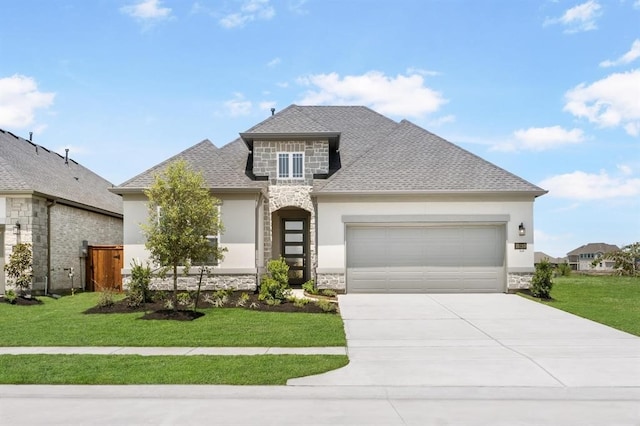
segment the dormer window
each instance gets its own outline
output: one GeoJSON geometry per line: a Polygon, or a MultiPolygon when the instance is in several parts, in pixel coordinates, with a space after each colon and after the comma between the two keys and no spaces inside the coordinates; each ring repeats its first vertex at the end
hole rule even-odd
{"type": "Polygon", "coordinates": [[[278,179],[304,179],[304,153],[300,152],[282,152],[278,154],[278,179]]]}

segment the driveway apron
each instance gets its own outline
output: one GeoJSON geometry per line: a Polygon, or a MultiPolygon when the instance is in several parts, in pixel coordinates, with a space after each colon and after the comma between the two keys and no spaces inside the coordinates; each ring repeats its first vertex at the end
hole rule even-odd
{"type": "Polygon", "coordinates": [[[528,387],[640,387],[640,338],[515,295],[503,294],[465,294],[353,295],[339,295],[340,307],[345,326],[350,363],[344,368],[319,375],[289,380],[288,385],[319,386],[343,386],[528,387]]]}

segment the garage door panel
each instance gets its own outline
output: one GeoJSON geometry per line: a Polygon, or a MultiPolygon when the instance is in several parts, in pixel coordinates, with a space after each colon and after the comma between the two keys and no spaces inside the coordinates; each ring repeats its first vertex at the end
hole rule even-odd
{"type": "Polygon", "coordinates": [[[505,239],[503,226],[408,226],[404,227],[392,226],[347,227],[347,291],[352,292],[499,292],[504,290],[504,255],[505,239]]]}

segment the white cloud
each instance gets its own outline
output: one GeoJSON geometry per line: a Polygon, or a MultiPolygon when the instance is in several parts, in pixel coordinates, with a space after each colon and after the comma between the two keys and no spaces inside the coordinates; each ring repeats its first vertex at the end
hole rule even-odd
{"type": "Polygon", "coordinates": [[[630,166],[622,164],[618,165],[617,164],[617,168],[620,173],[625,176],[630,176],[633,174],[633,170],[630,166]]]}
{"type": "Polygon", "coordinates": [[[505,142],[494,144],[490,150],[510,152],[521,150],[538,151],[543,151],[558,148],[567,145],[579,144],[585,140],[583,130],[575,128],[568,130],[556,125],[557,126],[522,129],[518,130],[513,133],[513,139],[505,142]]]}
{"type": "Polygon", "coordinates": [[[270,111],[271,109],[276,107],[276,102],[274,101],[263,101],[259,103],[259,109],[261,110],[265,110],[270,111]]]}
{"type": "Polygon", "coordinates": [[[565,94],[566,104],[563,109],[578,117],[586,117],[589,121],[604,127],[610,127],[623,126],[629,135],[638,136],[640,132],[640,76],[640,68],[626,73],[614,73],[589,85],[581,84],[570,90],[565,94]]]}
{"type": "Polygon", "coordinates": [[[307,9],[303,8],[307,2],[307,0],[290,0],[289,3],[289,10],[294,13],[301,15],[305,15],[309,13],[307,9]]]}
{"type": "Polygon", "coordinates": [[[271,68],[276,66],[280,64],[281,62],[281,60],[278,56],[267,63],[267,66],[271,68]]]}
{"type": "Polygon", "coordinates": [[[159,0],[143,0],[133,4],[121,7],[120,11],[125,14],[130,16],[140,21],[147,22],[159,21],[170,18],[172,9],[166,7],[162,7],[159,0]]]}
{"type": "Polygon", "coordinates": [[[446,124],[455,122],[456,118],[454,115],[444,115],[446,116],[439,117],[429,121],[428,125],[431,127],[438,127],[443,125],[446,124]]]}
{"type": "Polygon", "coordinates": [[[346,76],[342,78],[336,73],[312,75],[298,79],[298,84],[312,87],[298,103],[304,105],[365,105],[371,107],[380,113],[401,116],[420,117],[438,110],[446,101],[440,93],[424,86],[424,78],[420,74],[402,75],[391,77],[377,71],[371,71],[362,75],[346,76]]]}
{"type": "Polygon", "coordinates": [[[238,27],[242,27],[248,23],[257,20],[271,20],[275,15],[275,9],[270,4],[270,0],[245,0],[241,7],[239,12],[229,14],[220,19],[219,22],[222,27],[229,29],[238,27]]]}
{"type": "Polygon", "coordinates": [[[593,30],[597,29],[596,20],[602,14],[600,4],[594,0],[591,0],[569,9],[559,18],[547,18],[543,25],[560,24],[566,26],[565,33],[574,33],[593,30]]]}
{"type": "Polygon", "coordinates": [[[277,86],[281,88],[287,88],[289,87],[289,83],[287,82],[280,82],[276,83],[277,86]]]}
{"type": "Polygon", "coordinates": [[[614,61],[606,60],[600,63],[600,67],[609,67],[628,64],[640,57],[640,39],[636,39],[633,43],[629,51],[624,54],[614,61]]]}
{"type": "Polygon", "coordinates": [[[576,172],[549,177],[538,184],[541,187],[549,190],[549,196],[560,198],[576,200],[599,200],[617,198],[636,197],[640,195],[640,178],[633,178],[629,176],[610,176],[606,171],[602,171],[598,174],[587,173],[580,171],[574,171],[576,172]]]}
{"type": "Polygon", "coordinates": [[[408,74],[419,74],[423,76],[438,76],[442,74],[441,72],[430,70],[420,68],[410,67],[406,70],[407,75],[408,74]]]}
{"type": "Polygon", "coordinates": [[[34,123],[35,111],[38,109],[51,107],[56,93],[50,93],[40,92],[34,79],[26,76],[16,74],[10,77],[0,78],[0,127],[4,127],[23,128],[34,123]]]}
{"type": "Polygon", "coordinates": [[[229,114],[233,117],[248,115],[250,114],[253,106],[252,102],[244,99],[244,95],[240,93],[235,93],[234,98],[225,102],[224,104],[227,109],[229,114]]]}
{"type": "Polygon", "coordinates": [[[640,9],[640,0],[636,0],[633,4],[633,7],[637,9],[640,9]]]}

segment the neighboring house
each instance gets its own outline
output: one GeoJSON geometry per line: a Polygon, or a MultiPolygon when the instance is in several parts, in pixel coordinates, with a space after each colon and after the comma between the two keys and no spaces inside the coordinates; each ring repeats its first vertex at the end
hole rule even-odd
{"type": "MultiPolygon", "coordinates": [[[[396,122],[365,107],[353,106],[291,106],[244,132],[237,139],[221,148],[205,140],[111,190],[124,198],[124,268],[134,259],[148,257],[140,224],[147,221],[147,200],[143,192],[171,161],[181,158],[202,172],[211,192],[222,201],[221,216],[225,229],[218,242],[229,249],[224,258],[214,269],[207,286],[226,285],[235,288],[255,289],[269,259],[284,257],[290,266],[290,283],[296,285],[313,278],[319,287],[349,292],[500,292],[527,286],[534,270],[533,223],[533,202],[546,191],[407,121],[396,122]]],[[[197,274],[179,277],[182,286],[195,286],[197,274]]]]}
{"type": "Polygon", "coordinates": [[[18,243],[32,243],[34,280],[32,289],[36,291],[70,289],[72,285],[77,289],[85,286],[85,259],[83,250],[87,245],[102,244],[122,244],[122,199],[107,190],[112,184],[74,161],[4,130],[0,130],[0,294],[4,294],[7,278],[2,266],[8,261],[14,245],[18,243]],[[73,267],[73,276],[69,275],[73,267]]]}
{"type": "Polygon", "coordinates": [[[581,271],[613,272],[615,262],[612,260],[607,260],[600,262],[593,266],[592,262],[606,253],[619,250],[619,246],[602,243],[589,243],[571,251],[567,255],[570,266],[572,270],[581,271]]]}
{"type": "Polygon", "coordinates": [[[543,252],[536,251],[535,253],[534,251],[534,265],[538,265],[542,260],[546,260],[552,267],[556,267],[561,264],[566,263],[567,263],[567,258],[557,258],[550,256],[543,252]]]}

